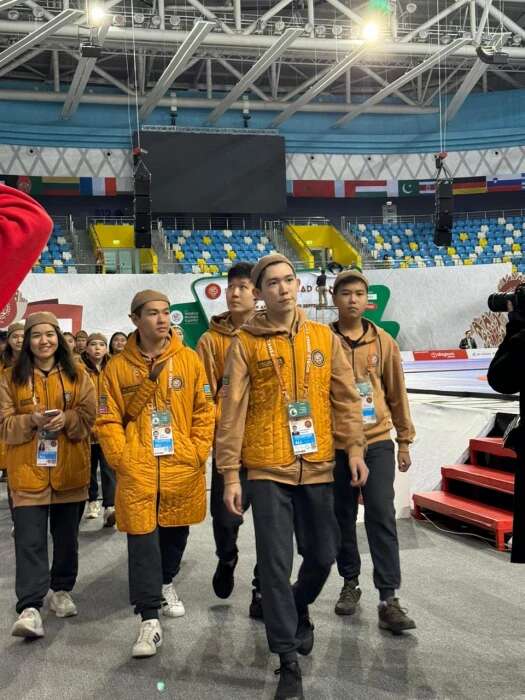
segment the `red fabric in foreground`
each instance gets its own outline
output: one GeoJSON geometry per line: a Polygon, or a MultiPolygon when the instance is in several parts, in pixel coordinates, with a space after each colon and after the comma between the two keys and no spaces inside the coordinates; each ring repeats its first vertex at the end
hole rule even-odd
{"type": "Polygon", "coordinates": [[[0,310],[7,304],[39,256],[53,229],[53,222],[41,205],[29,196],[21,191],[0,184],[0,310]]]}

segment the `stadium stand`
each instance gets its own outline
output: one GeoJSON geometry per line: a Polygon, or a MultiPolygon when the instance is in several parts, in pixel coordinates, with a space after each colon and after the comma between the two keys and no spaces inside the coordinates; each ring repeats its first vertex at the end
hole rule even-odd
{"type": "Polygon", "coordinates": [[[66,233],[61,223],[55,222],[53,230],[47,244],[42,251],[39,258],[33,267],[31,272],[38,273],[77,273],[76,263],[72,247],[66,236],[66,233]]]}
{"type": "Polygon", "coordinates": [[[179,262],[181,271],[188,273],[225,273],[237,258],[255,263],[260,256],[276,252],[271,242],[260,229],[236,230],[181,230],[165,229],[164,234],[164,242],[166,251],[170,252],[173,260],[179,262]]]}
{"type": "Polygon", "coordinates": [[[459,219],[455,221],[451,246],[446,248],[436,246],[433,241],[433,222],[410,224],[389,223],[385,224],[356,224],[351,231],[363,245],[367,254],[376,260],[394,268],[402,268],[469,265],[512,262],[514,271],[525,272],[525,261],[523,257],[521,244],[525,221],[523,216],[482,219],[459,219]]]}

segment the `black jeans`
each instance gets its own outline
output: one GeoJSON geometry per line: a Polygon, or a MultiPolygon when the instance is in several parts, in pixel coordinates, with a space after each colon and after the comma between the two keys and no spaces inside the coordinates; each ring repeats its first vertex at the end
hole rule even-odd
{"type": "MultiPolygon", "coordinates": [[[[399,552],[394,501],[395,456],[393,442],[389,440],[371,444],[367,449],[366,462],[369,469],[369,476],[366,484],[361,490],[363,496],[365,524],[374,570],[373,578],[375,586],[379,591],[383,600],[392,595],[401,583],[399,552]]],[[[337,559],[338,570],[340,575],[347,580],[359,577],[361,568],[361,561],[358,549],[356,533],[356,523],[358,508],[359,489],[352,487],[347,454],[339,449],[336,453],[335,482],[335,511],[341,534],[341,547],[337,559]]]]}
{"type": "Polygon", "coordinates": [[[247,487],[252,506],[256,540],[258,568],[261,584],[263,613],[270,650],[281,655],[295,652],[300,644],[296,637],[299,613],[305,612],[307,608],[319,595],[329,575],[339,547],[339,534],[334,512],[332,484],[290,486],[267,480],[249,480],[247,487]],[[297,539],[297,549],[303,559],[295,586],[290,585],[294,554],[293,532],[297,539]]]}
{"type": "Polygon", "coordinates": [[[101,446],[97,443],[92,443],[91,448],[91,475],[89,487],[88,498],[89,502],[96,501],[98,497],[98,484],[97,475],[98,465],[100,464],[102,495],[103,499],[102,504],[104,508],[110,507],[114,506],[115,498],[116,477],[114,472],[109,466],[104,456],[101,446]]]}
{"type": "Polygon", "coordinates": [[[134,607],[135,614],[141,614],[143,620],[157,618],[162,596],[162,585],[170,584],[180,570],[181,561],[185,550],[189,533],[189,526],[173,527],[164,527],[158,526],[156,530],[150,533],[141,535],[127,535],[128,549],[128,562],[130,602],[134,607]]]}
{"type": "Polygon", "coordinates": [[[40,609],[44,599],[50,588],[54,591],[71,591],[75,584],[78,571],[78,535],[79,513],[85,502],[70,503],[36,506],[20,506],[14,508],[16,567],[16,593],[18,601],[16,608],[18,613],[29,607],[40,609]],[[49,569],[48,550],[48,521],[53,543],[53,558],[51,570],[49,569]]]}

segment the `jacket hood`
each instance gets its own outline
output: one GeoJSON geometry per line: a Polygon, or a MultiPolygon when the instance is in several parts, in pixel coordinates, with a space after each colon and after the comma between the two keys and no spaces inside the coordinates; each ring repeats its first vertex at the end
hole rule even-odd
{"type": "MultiPolygon", "coordinates": [[[[143,367],[147,365],[147,361],[143,355],[138,344],[139,334],[136,330],[128,340],[124,349],[116,358],[121,357],[135,366],[143,367]]],[[[184,347],[178,335],[170,331],[169,340],[160,356],[155,358],[155,365],[161,362],[165,362],[182,350],[184,347]]]]}
{"type": "MultiPolygon", "coordinates": [[[[380,333],[380,329],[371,321],[367,319],[363,319],[367,324],[367,328],[364,336],[359,342],[358,347],[364,345],[370,344],[376,341],[380,333]]],[[[332,331],[338,335],[343,335],[340,331],[338,321],[336,321],[329,324],[332,331]]]]}
{"type": "MultiPolygon", "coordinates": [[[[283,334],[289,335],[291,330],[283,325],[278,325],[272,322],[268,319],[266,309],[255,313],[241,328],[252,335],[257,336],[267,336],[283,334]]],[[[307,319],[305,312],[300,307],[296,307],[294,320],[292,324],[292,335],[296,335],[307,319]]]]}
{"type": "Polygon", "coordinates": [[[230,312],[228,311],[218,315],[212,316],[209,325],[209,329],[217,332],[223,335],[231,337],[237,335],[238,329],[233,325],[230,312]]]}

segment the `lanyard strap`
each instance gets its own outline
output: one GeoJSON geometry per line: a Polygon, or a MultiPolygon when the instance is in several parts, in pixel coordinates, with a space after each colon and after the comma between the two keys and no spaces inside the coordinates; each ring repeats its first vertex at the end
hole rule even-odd
{"type": "MultiPolygon", "coordinates": [[[[286,403],[290,403],[290,396],[286,387],[275,351],[271,338],[267,337],[266,342],[267,349],[276,375],[278,379],[283,397],[286,403]]],[[[304,379],[303,385],[304,399],[308,399],[309,381],[312,361],[311,360],[311,339],[307,328],[305,326],[306,348],[306,359],[304,379]]],[[[292,346],[292,353],[294,352],[294,348],[292,346]]]]}

